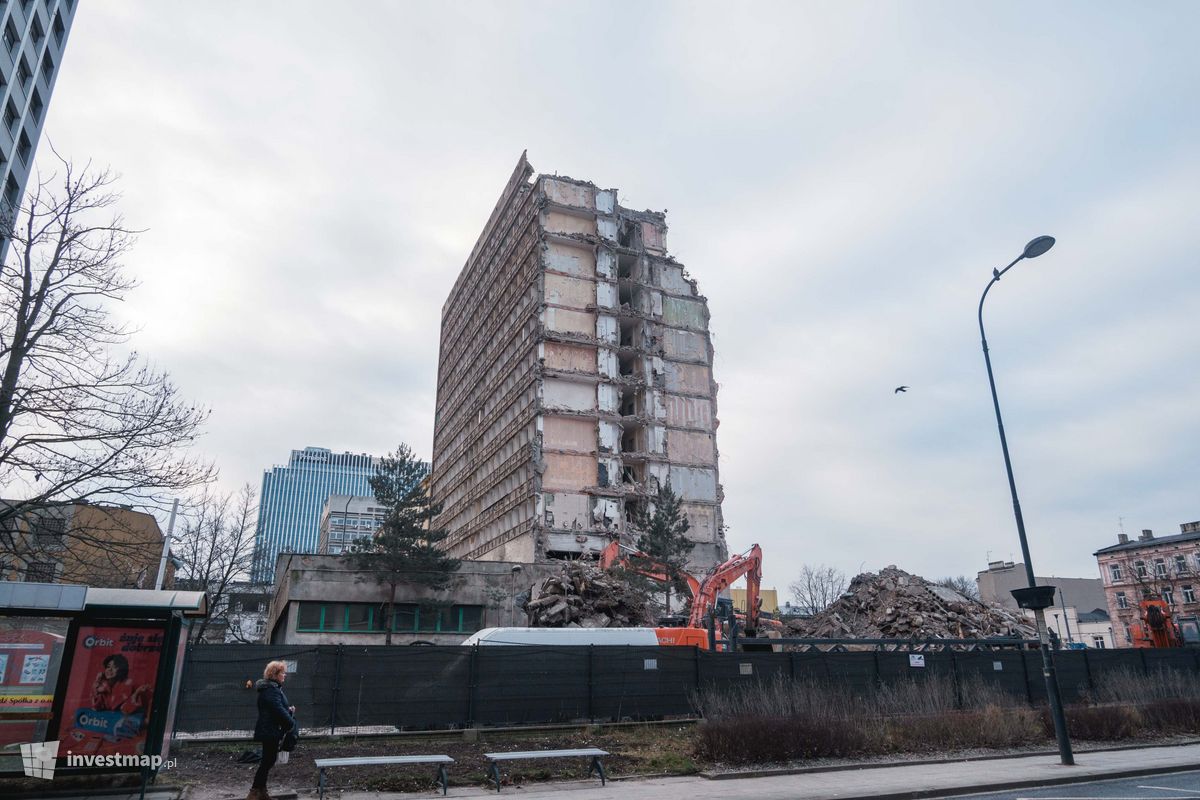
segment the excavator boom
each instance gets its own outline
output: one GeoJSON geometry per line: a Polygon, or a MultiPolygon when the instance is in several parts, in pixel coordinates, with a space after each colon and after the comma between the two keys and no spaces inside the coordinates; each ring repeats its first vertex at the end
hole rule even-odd
{"type": "Polygon", "coordinates": [[[711,611],[716,602],[716,598],[735,581],[744,576],[747,580],[747,597],[746,630],[753,635],[759,625],[762,570],[762,549],[755,543],[749,550],[742,554],[736,555],[716,567],[701,581],[693,601],[689,622],[689,627],[704,627],[705,618],[711,611]]]}

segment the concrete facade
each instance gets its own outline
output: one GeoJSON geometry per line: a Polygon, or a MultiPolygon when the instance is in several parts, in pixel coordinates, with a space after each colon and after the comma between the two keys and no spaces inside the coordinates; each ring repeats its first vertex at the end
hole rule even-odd
{"type": "Polygon", "coordinates": [[[352,543],[373,538],[375,533],[386,516],[386,510],[373,495],[363,496],[337,494],[330,495],[321,511],[317,553],[338,555],[349,548],[352,543]]]}
{"type": "Polygon", "coordinates": [[[666,481],[683,498],[695,545],[692,568],[701,573],[726,558],[715,433],[718,423],[708,307],[696,284],[665,249],[665,214],[620,207],[616,190],[560,176],[536,175],[523,154],[443,308],[431,489],[434,501],[444,506],[434,525],[448,529],[447,550],[461,558],[536,563],[599,552],[612,538],[629,533],[629,519],[666,481]]]}
{"type": "Polygon", "coordinates": [[[1117,543],[1095,552],[1105,591],[1107,607],[1117,647],[1132,647],[1130,627],[1137,619],[1139,603],[1144,596],[1156,594],[1168,602],[1176,621],[1185,629],[1185,636],[1193,636],[1200,626],[1200,532],[1200,521],[1181,524],[1179,534],[1155,538],[1152,530],[1143,530],[1138,539],[1131,541],[1126,534],[1119,534],[1117,543]]]}
{"type": "MultiPolygon", "coordinates": [[[[349,568],[340,557],[331,555],[281,554],[275,566],[276,581],[267,618],[268,643],[275,644],[331,644],[384,645],[386,634],[380,622],[389,587],[377,583],[372,577],[349,568]]],[[[477,629],[528,624],[522,607],[534,584],[558,572],[559,564],[536,565],[493,561],[463,563],[451,588],[440,593],[418,585],[399,586],[396,596],[397,622],[392,639],[394,645],[405,645],[420,641],[441,645],[458,645],[477,629]],[[437,613],[436,619],[425,611],[437,613]]]]}
{"type": "MultiPolygon", "coordinates": [[[[1016,611],[1018,607],[1010,591],[1028,586],[1023,562],[994,561],[989,563],[987,569],[976,574],[981,600],[1002,605],[1006,608],[1016,611]]],[[[1107,608],[1103,582],[1098,578],[1071,578],[1052,576],[1036,576],[1038,585],[1052,585],[1058,588],[1055,599],[1057,606],[1078,608],[1082,612],[1107,608]]]]}

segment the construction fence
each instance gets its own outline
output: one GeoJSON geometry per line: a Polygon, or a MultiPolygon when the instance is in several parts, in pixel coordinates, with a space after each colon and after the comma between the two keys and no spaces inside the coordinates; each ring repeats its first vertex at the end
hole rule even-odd
{"type": "MultiPolygon", "coordinates": [[[[249,736],[256,717],[256,693],[252,687],[268,661],[278,659],[290,662],[285,691],[305,732],[349,730],[414,730],[592,721],[643,720],[693,716],[697,692],[783,678],[794,680],[812,679],[864,690],[886,683],[942,677],[956,683],[982,679],[1030,702],[1045,700],[1041,655],[1035,650],[880,652],[717,653],[686,647],[579,646],[393,647],[231,645],[190,645],[178,702],[175,731],[190,734],[249,736]]],[[[1065,702],[1073,702],[1094,689],[1105,674],[1123,670],[1147,674],[1171,668],[1200,676],[1200,650],[1122,650],[1057,651],[1054,657],[1065,702]]]]}

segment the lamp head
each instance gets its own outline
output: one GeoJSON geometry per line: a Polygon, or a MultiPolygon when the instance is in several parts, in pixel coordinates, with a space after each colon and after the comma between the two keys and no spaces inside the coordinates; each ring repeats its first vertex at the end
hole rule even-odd
{"type": "Polygon", "coordinates": [[[1023,253],[1023,257],[1029,259],[1035,258],[1045,253],[1053,247],[1056,240],[1050,236],[1039,236],[1028,243],[1025,247],[1023,253]]]}

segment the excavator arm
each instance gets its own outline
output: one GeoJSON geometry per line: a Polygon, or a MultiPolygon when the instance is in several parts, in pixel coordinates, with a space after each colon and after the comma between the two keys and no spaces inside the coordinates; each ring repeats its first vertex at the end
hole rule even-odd
{"type": "Polygon", "coordinates": [[[735,581],[744,576],[747,580],[747,607],[745,628],[748,634],[754,635],[759,627],[762,571],[762,549],[755,543],[747,552],[734,556],[712,570],[700,584],[694,596],[689,623],[689,627],[704,627],[706,617],[711,611],[719,594],[726,589],[735,581]]]}
{"type": "MultiPolygon", "coordinates": [[[[655,581],[668,583],[672,580],[665,566],[648,555],[634,548],[623,545],[617,539],[608,544],[600,554],[599,565],[604,570],[617,566],[655,581]],[[630,559],[640,560],[640,565],[630,559]]],[[[694,607],[696,598],[700,588],[700,582],[690,574],[684,573],[682,577],[687,584],[694,607]]]]}

